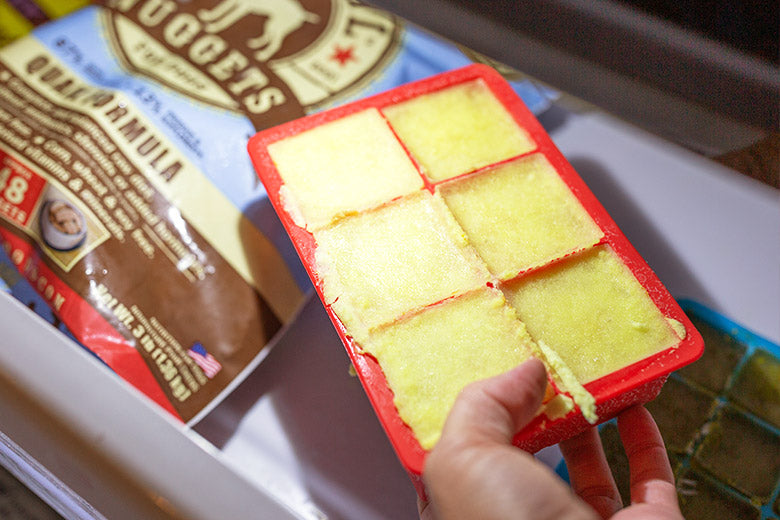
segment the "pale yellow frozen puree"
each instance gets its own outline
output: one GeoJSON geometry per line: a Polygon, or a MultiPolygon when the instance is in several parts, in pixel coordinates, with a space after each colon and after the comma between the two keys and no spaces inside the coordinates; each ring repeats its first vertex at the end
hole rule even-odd
{"type": "Polygon", "coordinates": [[[313,233],[318,246],[315,253],[317,270],[322,280],[324,297],[355,338],[362,338],[368,329],[390,322],[404,314],[486,284],[490,280],[487,268],[470,246],[465,236],[439,197],[432,196],[426,189],[378,209],[346,218],[331,226],[313,233]]]}
{"type": "Polygon", "coordinates": [[[530,357],[533,347],[522,323],[516,319],[515,312],[509,307],[500,291],[487,288],[447,301],[374,332],[364,346],[364,350],[375,356],[382,367],[390,387],[394,393],[395,403],[401,418],[409,425],[423,448],[430,449],[438,440],[445,420],[459,392],[469,383],[507,371],[530,357]]]}
{"type": "Polygon", "coordinates": [[[476,80],[420,96],[382,110],[401,140],[424,169],[428,177],[436,181],[450,178],[533,150],[536,146],[530,137],[516,122],[483,81],[476,80]]]}
{"type": "MultiPolygon", "coordinates": [[[[399,416],[408,424],[425,450],[434,446],[456,396],[467,383],[507,371],[532,355],[544,360],[558,388],[572,396],[557,395],[539,411],[552,419],[566,415],[576,404],[588,422],[597,421],[595,400],[583,385],[678,343],[680,325],[665,319],[635,277],[608,246],[598,246],[602,233],[543,155],[535,154],[439,186],[432,196],[378,110],[369,109],[270,145],[269,151],[285,183],[281,196],[292,217],[312,230],[316,243],[315,268],[325,300],[363,350],[376,357],[394,394],[399,416]]],[[[480,79],[432,93],[383,109],[394,130],[431,179],[443,180],[533,151],[535,145],[480,79]]]]}
{"type": "Polygon", "coordinates": [[[545,344],[555,351],[574,374],[580,383],[585,384],[677,344],[680,338],[632,274],[611,249],[605,246],[599,246],[525,277],[507,288],[507,298],[536,341],[545,344]]]}
{"type": "Polygon", "coordinates": [[[288,212],[300,227],[317,228],[328,224],[339,217],[368,209],[421,188],[423,184],[419,173],[379,112],[371,108],[278,141],[268,146],[268,151],[284,184],[280,195],[288,212]]]}
{"type": "Polygon", "coordinates": [[[459,179],[441,186],[441,193],[446,203],[493,274],[502,279],[512,278],[525,269],[541,265],[576,250],[594,245],[599,241],[603,234],[545,157],[539,153],[506,164],[468,179],[459,179]]]}

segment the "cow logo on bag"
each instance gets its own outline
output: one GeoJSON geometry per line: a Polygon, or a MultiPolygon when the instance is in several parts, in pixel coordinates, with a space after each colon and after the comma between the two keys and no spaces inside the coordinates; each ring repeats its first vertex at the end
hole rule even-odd
{"type": "Polygon", "coordinates": [[[179,2],[172,0],[108,0],[104,20],[114,51],[124,67],[203,103],[247,115],[258,129],[295,118],[341,99],[360,88],[392,58],[399,45],[400,23],[390,15],[351,0],[218,0],[210,2],[179,2]]]}

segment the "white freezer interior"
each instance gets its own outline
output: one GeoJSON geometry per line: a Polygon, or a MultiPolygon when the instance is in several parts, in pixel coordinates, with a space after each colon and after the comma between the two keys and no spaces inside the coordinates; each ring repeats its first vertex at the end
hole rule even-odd
{"type": "MultiPolygon", "coordinates": [[[[318,300],[312,298],[266,360],[192,432],[169,420],[67,340],[4,294],[0,294],[0,433],[4,465],[9,465],[9,452],[39,462],[46,469],[26,478],[53,502],[58,502],[54,481],[58,480],[108,518],[184,517],[189,518],[319,518],[392,519],[416,517],[415,495],[356,378],[349,375],[347,355],[318,300]]],[[[773,341],[780,342],[780,206],[777,191],[596,111],[576,112],[558,104],[541,117],[552,138],[675,297],[693,299],[708,306],[773,341]]],[[[59,506],[74,515],[95,516],[87,505],[59,506]]]]}

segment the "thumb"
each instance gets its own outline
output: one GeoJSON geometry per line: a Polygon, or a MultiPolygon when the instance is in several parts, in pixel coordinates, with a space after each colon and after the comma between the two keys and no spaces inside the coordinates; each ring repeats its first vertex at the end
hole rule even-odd
{"type": "Polygon", "coordinates": [[[472,383],[464,388],[456,400],[445,424],[443,438],[449,429],[457,433],[458,441],[467,443],[488,442],[509,444],[516,433],[533,418],[541,404],[547,384],[547,379],[544,365],[538,359],[532,358],[509,371],[494,377],[472,383]]]}

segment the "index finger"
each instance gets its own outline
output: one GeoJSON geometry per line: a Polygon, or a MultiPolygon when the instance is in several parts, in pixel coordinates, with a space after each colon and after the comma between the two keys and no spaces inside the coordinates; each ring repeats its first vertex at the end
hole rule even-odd
{"type": "Polygon", "coordinates": [[[644,503],[677,507],[677,497],[673,475],[663,440],[657,426],[649,412],[643,406],[637,406],[627,410],[618,416],[618,428],[629,462],[631,498],[632,503],[644,503]]]}

